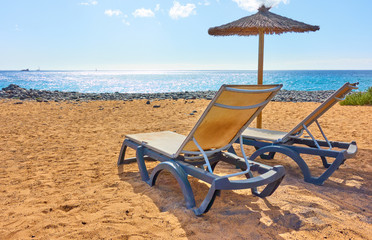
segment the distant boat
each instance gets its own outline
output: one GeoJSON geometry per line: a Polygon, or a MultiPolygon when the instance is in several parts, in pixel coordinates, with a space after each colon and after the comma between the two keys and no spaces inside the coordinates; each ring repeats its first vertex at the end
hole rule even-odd
{"type": "Polygon", "coordinates": [[[36,68],[36,71],[40,71],[40,67],[39,66],[37,70],[36,68]]]}
{"type": "Polygon", "coordinates": [[[28,68],[27,69],[23,69],[20,71],[30,71],[28,68]]]}

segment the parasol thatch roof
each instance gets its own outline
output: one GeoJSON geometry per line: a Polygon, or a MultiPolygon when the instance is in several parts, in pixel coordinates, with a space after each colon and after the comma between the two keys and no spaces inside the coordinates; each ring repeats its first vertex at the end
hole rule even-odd
{"type": "Polygon", "coordinates": [[[217,36],[220,35],[224,36],[231,35],[239,35],[243,36],[252,35],[258,35],[261,30],[265,34],[281,34],[287,32],[302,32],[315,31],[319,30],[319,26],[315,26],[307,24],[288,18],[269,12],[269,8],[264,7],[266,6],[261,6],[256,14],[251,15],[221,26],[211,28],[208,30],[208,34],[217,36]]]}

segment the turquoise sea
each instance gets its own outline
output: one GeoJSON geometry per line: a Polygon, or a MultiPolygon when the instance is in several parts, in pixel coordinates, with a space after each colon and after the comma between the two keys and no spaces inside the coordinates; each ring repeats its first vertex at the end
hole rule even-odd
{"type": "MultiPolygon", "coordinates": [[[[188,91],[216,90],[223,84],[256,84],[257,80],[257,71],[233,71],[221,70],[211,71],[207,70],[203,71],[152,71],[147,71],[27,71],[0,71],[0,89],[12,84],[16,84],[24,88],[31,89],[69,91],[92,93],[114,92],[129,93],[181,92],[188,91]]],[[[290,90],[303,90],[307,91],[320,90],[333,90],[338,89],[344,82],[359,82],[359,89],[363,91],[372,86],[372,70],[344,70],[340,71],[336,70],[331,71],[321,70],[309,70],[299,71],[264,71],[264,84],[270,84],[279,83],[283,84],[283,89],[290,90]]]]}

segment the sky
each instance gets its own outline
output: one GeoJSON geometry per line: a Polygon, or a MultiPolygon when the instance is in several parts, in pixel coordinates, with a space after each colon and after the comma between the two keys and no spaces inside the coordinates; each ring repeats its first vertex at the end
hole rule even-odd
{"type": "Polygon", "coordinates": [[[255,13],[261,3],[272,6],[271,12],[313,25],[321,26],[319,31],[307,33],[289,33],[265,36],[264,70],[372,70],[372,0],[351,1],[347,0],[194,0],[57,0],[0,0],[0,70],[38,69],[47,70],[155,70],[256,70],[258,58],[258,36],[223,36],[217,37],[208,35],[208,28],[221,25],[255,13]]]}

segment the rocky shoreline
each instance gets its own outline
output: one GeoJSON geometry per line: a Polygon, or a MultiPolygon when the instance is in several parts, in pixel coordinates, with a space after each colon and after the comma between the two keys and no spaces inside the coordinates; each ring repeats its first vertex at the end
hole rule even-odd
{"type": "MultiPolygon", "coordinates": [[[[161,93],[117,93],[119,92],[111,93],[88,93],[70,92],[54,91],[30,89],[22,88],[15,84],[11,84],[0,91],[0,99],[34,100],[40,102],[46,102],[53,101],[57,102],[64,101],[84,101],[101,100],[105,101],[110,100],[116,100],[129,101],[141,99],[148,100],[181,99],[185,100],[198,99],[204,99],[211,100],[216,92],[216,91],[175,92],[161,93]]],[[[304,91],[282,90],[274,97],[273,101],[284,102],[321,102],[334,92],[333,90],[321,91],[304,91]]]]}

